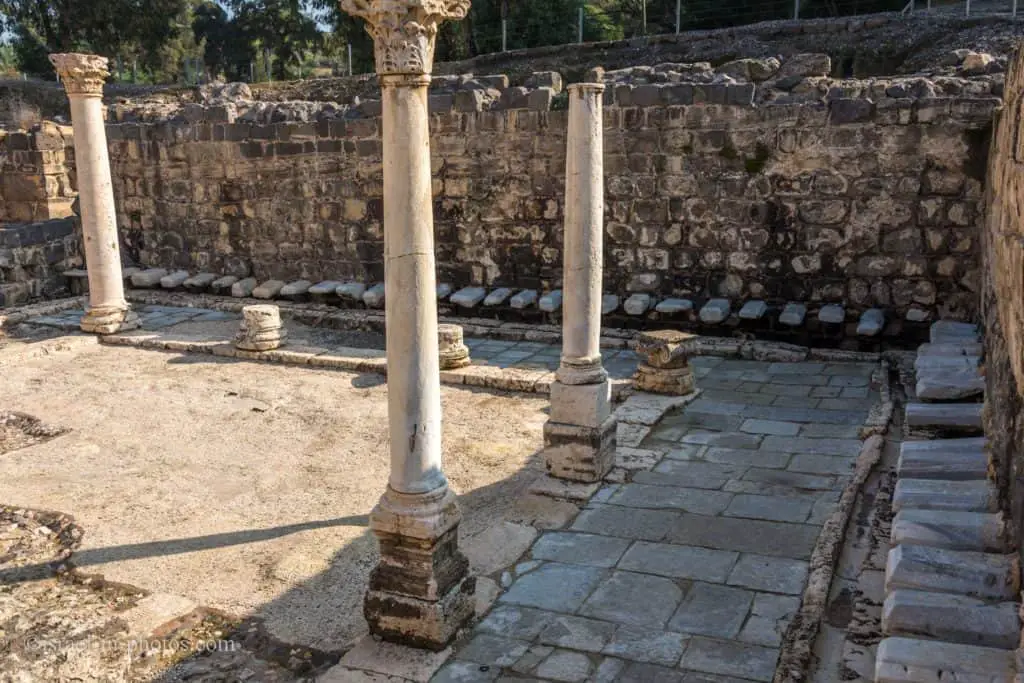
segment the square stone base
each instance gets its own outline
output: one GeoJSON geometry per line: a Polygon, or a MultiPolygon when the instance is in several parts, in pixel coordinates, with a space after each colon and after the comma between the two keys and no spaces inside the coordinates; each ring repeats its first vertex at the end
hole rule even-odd
{"type": "Polygon", "coordinates": [[[611,412],[611,383],[607,380],[601,383],[576,385],[566,384],[556,380],[552,383],[550,391],[551,421],[562,424],[583,426],[597,428],[604,424],[611,412]]]}
{"type": "Polygon", "coordinates": [[[547,470],[553,476],[574,481],[589,482],[600,481],[610,470],[614,462],[616,443],[616,434],[617,422],[614,416],[609,416],[598,428],[561,423],[550,420],[544,426],[544,452],[547,470]]]}
{"type": "Polygon", "coordinates": [[[436,651],[444,650],[457,635],[459,629],[475,615],[475,577],[465,577],[437,601],[424,600],[386,591],[370,589],[365,596],[364,613],[371,632],[391,642],[436,651]]]}

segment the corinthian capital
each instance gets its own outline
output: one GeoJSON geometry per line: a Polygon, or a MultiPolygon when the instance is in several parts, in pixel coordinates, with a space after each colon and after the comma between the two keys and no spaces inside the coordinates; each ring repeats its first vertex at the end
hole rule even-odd
{"type": "Polygon", "coordinates": [[[102,91],[105,80],[109,75],[107,58],[95,55],[72,53],[64,54],[51,54],[49,58],[63,82],[66,92],[70,95],[102,95],[102,91]]]}
{"type": "Polygon", "coordinates": [[[461,19],[465,17],[470,5],[470,0],[340,0],[341,8],[348,13],[366,20],[367,30],[375,41],[376,68],[379,75],[398,74],[429,74],[432,70],[436,35],[440,23],[449,19],[461,19]]]}

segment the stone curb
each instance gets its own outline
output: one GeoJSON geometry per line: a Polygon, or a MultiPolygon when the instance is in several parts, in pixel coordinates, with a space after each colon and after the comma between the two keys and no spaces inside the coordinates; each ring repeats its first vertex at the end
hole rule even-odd
{"type": "MultiPolygon", "coordinates": [[[[812,348],[783,342],[747,340],[721,337],[701,337],[695,342],[694,355],[776,362],[820,361],[825,362],[879,362],[882,353],[812,348]]],[[[385,317],[383,311],[368,309],[364,310],[342,309],[322,304],[276,302],[283,316],[304,323],[346,329],[384,332],[385,317]]],[[[439,316],[439,322],[462,325],[466,337],[490,338],[508,341],[533,341],[552,344],[561,343],[561,327],[553,325],[519,323],[488,319],[439,316]]],[[[125,295],[130,302],[141,304],[201,308],[238,313],[246,306],[267,302],[261,300],[152,290],[128,290],[125,295]]],[[[613,328],[602,328],[601,348],[623,349],[635,347],[634,339],[639,331],[613,328]]]]}
{"type": "Polygon", "coordinates": [[[876,434],[865,439],[857,459],[853,476],[844,490],[838,505],[823,527],[811,556],[807,586],[803,592],[800,610],[787,630],[772,683],[802,683],[806,681],[814,644],[827,606],[829,593],[837,562],[843,546],[845,530],[852,515],[854,505],[860,492],[870,473],[881,457],[884,441],[882,435],[876,434]]]}
{"type": "Polygon", "coordinates": [[[860,431],[860,438],[865,439],[873,435],[884,435],[887,431],[895,409],[891,383],[892,367],[887,360],[882,360],[872,379],[873,384],[877,376],[880,394],[880,401],[873,405],[865,422],[860,431]]]}
{"type": "Polygon", "coordinates": [[[50,315],[74,308],[87,306],[88,302],[88,296],[83,296],[38,303],[9,309],[4,313],[0,314],[0,332],[9,326],[19,324],[33,317],[50,315]]]}

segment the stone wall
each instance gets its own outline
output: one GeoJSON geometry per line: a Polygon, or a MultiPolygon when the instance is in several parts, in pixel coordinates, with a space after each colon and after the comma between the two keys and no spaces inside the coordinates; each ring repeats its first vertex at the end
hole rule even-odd
{"type": "Polygon", "coordinates": [[[36,299],[51,298],[68,294],[68,282],[62,274],[65,270],[81,267],[83,262],[81,257],[80,232],[74,219],[59,219],[39,223],[0,225],[0,307],[20,305],[36,299]]]}
{"type": "Polygon", "coordinates": [[[72,128],[46,122],[28,131],[0,131],[0,223],[38,222],[72,215],[71,207],[76,195],[73,173],[74,160],[72,128]]]}

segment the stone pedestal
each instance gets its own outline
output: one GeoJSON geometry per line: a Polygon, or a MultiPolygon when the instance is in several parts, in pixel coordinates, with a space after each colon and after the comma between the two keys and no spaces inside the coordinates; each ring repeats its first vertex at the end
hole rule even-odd
{"type": "Polygon", "coordinates": [[[377,72],[381,82],[382,102],[385,292],[391,470],[388,489],[371,516],[371,526],[380,541],[381,561],[374,572],[363,609],[372,632],[388,640],[431,649],[443,650],[473,613],[474,581],[468,577],[468,564],[457,550],[458,509],[441,467],[441,410],[431,171],[428,116],[428,91],[438,24],[447,19],[465,17],[470,0],[341,0],[342,10],[366,20],[368,33],[374,38],[377,72]]]}
{"type": "Polygon", "coordinates": [[[694,375],[687,359],[693,354],[697,335],[671,330],[644,332],[637,336],[637,353],[645,357],[646,361],[639,365],[634,386],[641,391],[653,393],[673,395],[683,395],[691,393],[695,388],[694,375]]]}
{"type": "Polygon", "coordinates": [[[243,308],[243,320],[234,341],[235,347],[241,350],[260,352],[278,349],[287,336],[287,332],[282,325],[278,306],[272,305],[252,305],[243,308]]]}
{"type": "Polygon", "coordinates": [[[471,364],[469,348],[464,344],[463,329],[460,325],[443,324],[438,326],[439,361],[441,370],[450,370],[465,367],[471,364]]]}
{"type": "Polygon", "coordinates": [[[551,389],[551,415],[545,426],[545,459],[549,473],[560,478],[586,482],[600,481],[610,469],[614,461],[616,422],[611,413],[611,388],[607,373],[603,368],[600,350],[600,327],[603,298],[602,291],[604,193],[603,180],[602,84],[583,83],[569,86],[569,113],[567,150],[563,286],[563,346],[561,362],[551,389]]]}
{"type": "Polygon", "coordinates": [[[124,294],[115,207],[103,112],[102,95],[103,84],[109,73],[106,58],[85,54],[53,54],[50,59],[61,78],[70,101],[74,137],[75,159],[81,211],[83,239],[89,286],[90,304],[81,321],[81,330],[92,333],[109,334],[135,328],[139,324],[137,316],[129,310],[124,294]]]}

